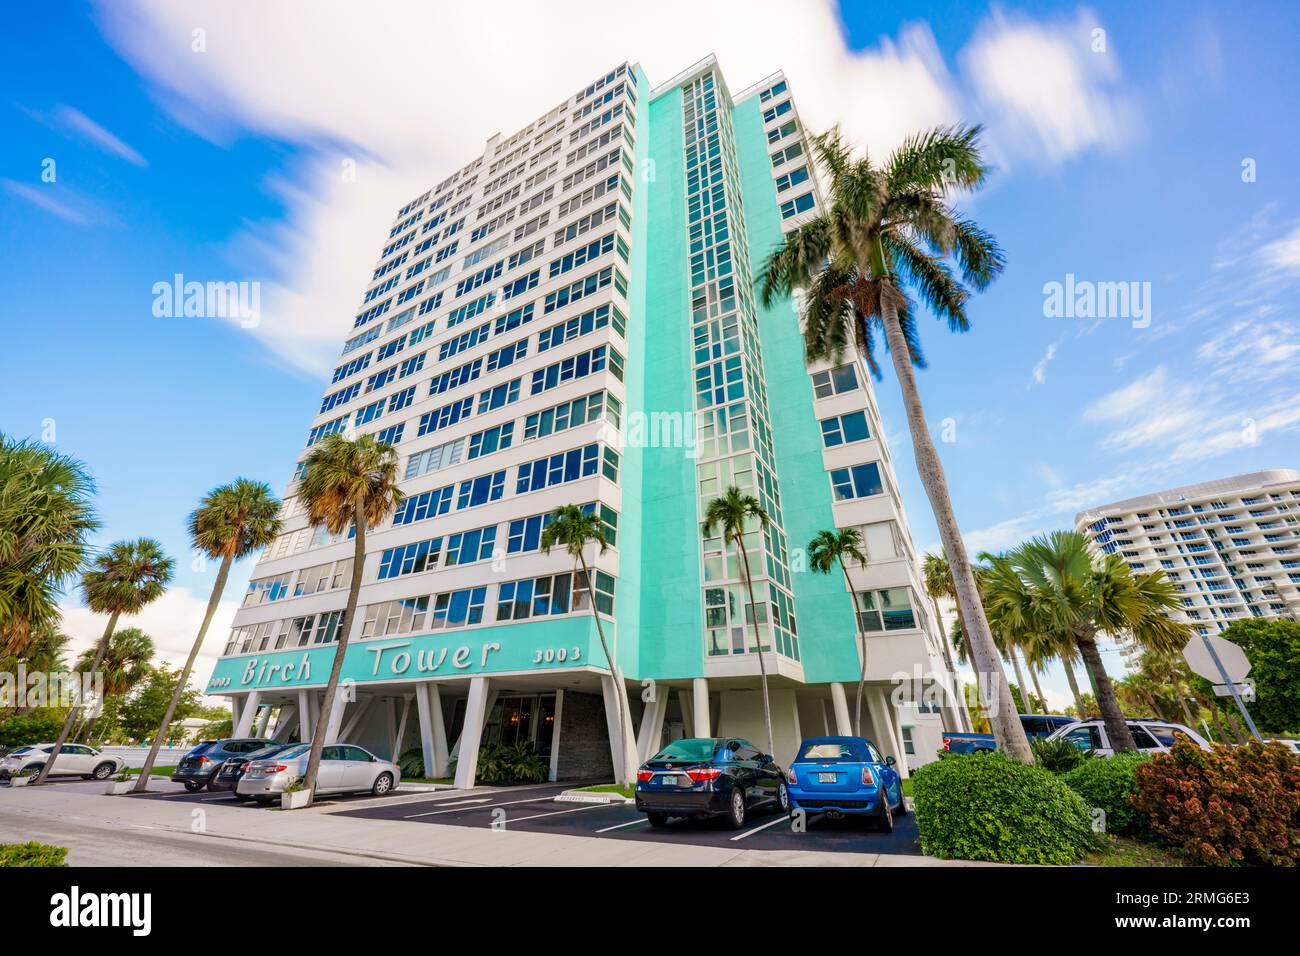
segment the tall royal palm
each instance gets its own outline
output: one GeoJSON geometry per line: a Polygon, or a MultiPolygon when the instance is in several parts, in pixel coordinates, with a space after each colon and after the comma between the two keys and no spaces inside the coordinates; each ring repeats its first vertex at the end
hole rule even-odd
{"type": "Polygon", "coordinates": [[[1085,537],[1074,531],[1060,531],[1032,539],[1006,553],[1002,560],[1020,577],[1033,596],[1032,611],[1041,629],[1071,635],[1092,681],[1107,734],[1115,751],[1136,749],[1096,641],[1101,634],[1132,641],[1140,647],[1160,651],[1180,649],[1189,636],[1189,627],[1174,620],[1168,613],[1182,606],[1175,586],[1162,572],[1134,573],[1118,555],[1092,556],[1085,537]]]}
{"type": "Polygon", "coordinates": [[[866,638],[862,628],[857,596],[850,579],[848,569],[850,563],[865,568],[867,561],[860,532],[854,528],[819,531],[809,543],[808,548],[809,565],[815,572],[828,574],[837,568],[842,572],[853,610],[856,637],[860,647],[860,672],[855,701],[854,722],[854,734],[862,736],[861,712],[865,689],[867,650],[866,638]]]}
{"type": "Polygon", "coordinates": [[[725,547],[730,544],[736,551],[738,568],[747,591],[749,604],[748,613],[753,626],[754,648],[759,662],[763,708],[767,738],[767,755],[775,754],[767,674],[759,626],[759,607],[755,602],[748,552],[744,542],[745,533],[752,531],[757,534],[759,551],[763,549],[763,531],[771,520],[755,496],[744,493],[735,485],[726,489],[723,495],[710,501],[706,508],[701,530],[705,538],[713,537],[716,531],[720,533],[725,547]]]}
{"type": "MultiPolygon", "coordinates": [[[[101,705],[110,698],[124,696],[141,683],[152,671],[151,663],[155,652],[154,641],[139,628],[131,627],[117,630],[113,633],[98,670],[102,675],[102,692],[101,705]]],[[[76,672],[94,672],[95,648],[87,648],[77,659],[74,665],[76,672]]],[[[90,741],[95,723],[94,719],[88,721],[80,739],[90,741]]]]}
{"type": "Polygon", "coordinates": [[[209,558],[220,561],[204,617],[173,694],[133,791],[142,792],[147,788],[153,766],[189,680],[190,675],[224,591],[232,564],[269,544],[280,532],[280,502],[266,483],[238,477],[229,484],[217,487],[206,494],[189,518],[189,531],[194,548],[209,558]]]}
{"type": "Polygon", "coordinates": [[[579,506],[569,504],[561,506],[553,511],[541,537],[541,550],[547,554],[555,547],[562,547],[573,560],[585,583],[592,614],[596,624],[599,639],[611,677],[619,727],[620,783],[629,785],[633,781],[635,768],[628,756],[630,747],[627,735],[629,704],[624,683],[606,638],[598,607],[595,577],[596,571],[587,565],[585,551],[588,544],[594,545],[599,555],[607,551],[608,543],[601,520],[595,512],[585,513],[579,506]]]}
{"type": "Polygon", "coordinates": [[[83,464],[34,441],[12,440],[0,433],[0,657],[21,656],[32,637],[58,625],[60,594],[80,569],[87,555],[86,535],[99,527],[90,500],[95,487],[83,464]]]}
{"type": "Polygon", "coordinates": [[[392,446],[365,435],[352,439],[335,433],[322,440],[308,456],[298,492],[312,526],[322,526],[332,535],[342,535],[354,528],[354,555],[348,600],[339,625],[337,648],[314,732],[304,784],[307,790],[314,790],[326,733],[334,705],[343,662],[357,607],[364,569],[365,540],[368,529],[376,526],[388,518],[405,497],[397,486],[397,454],[392,446]]]}
{"type": "MultiPolygon", "coordinates": [[[[120,616],[136,614],[163,594],[173,575],[174,561],[164,553],[160,544],[153,539],[141,538],[136,540],[113,543],[95,559],[92,567],[83,574],[81,586],[86,604],[92,611],[109,616],[106,628],[97,646],[90,673],[99,672],[120,616]]],[[[83,701],[79,699],[70,708],[57,742],[35,782],[43,783],[79,717],[83,701]]]]}
{"type": "MultiPolygon", "coordinates": [[[[938,600],[943,597],[952,600],[957,608],[957,616],[960,621],[960,608],[957,604],[956,593],[947,559],[943,555],[931,552],[926,554],[922,563],[922,584],[931,601],[936,623],[942,633],[943,619],[938,600]]],[[[955,668],[952,656],[952,643],[948,636],[940,633],[940,645],[944,660],[957,700],[954,710],[959,729],[969,730],[968,709],[963,686],[955,668]]]]}
{"type": "Polygon", "coordinates": [[[1020,727],[979,596],[974,575],[954,513],[940,459],[926,423],[913,366],[923,364],[911,291],[955,333],[969,328],[966,306],[972,289],[983,290],[1004,268],[1004,255],[992,236],[949,204],[948,194],[980,188],[990,171],[980,155],[978,126],[936,129],[910,137],[879,167],[865,156],[854,160],[836,129],[813,139],[814,152],[830,183],[830,203],[824,214],[793,230],[768,259],[762,277],[762,297],[766,305],[801,288],[805,295],[803,318],[806,353],[809,360],[835,359],[853,341],[874,374],[880,374],[873,348],[877,333],[883,334],[904,400],[919,474],[925,488],[952,571],[955,589],[975,666],[991,683],[987,706],[997,742],[1008,756],[1027,764],[1034,759],[1020,727]],[[954,260],[962,278],[955,274],[949,262],[954,260]]]}

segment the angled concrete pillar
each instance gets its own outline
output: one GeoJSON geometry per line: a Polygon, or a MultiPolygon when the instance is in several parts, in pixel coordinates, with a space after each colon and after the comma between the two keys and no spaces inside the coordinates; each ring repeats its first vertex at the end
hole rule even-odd
{"type": "MultiPolygon", "coordinates": [[[[347,705],[344,693],[344,688],[341,683],[336,690],[334,701],[330,713],[325,735],[325,745],[339,742],[342,723],[347,705]]],[[[322,693],[322,707],[323,703],[323,691],[322,693]]]]}
{"type": "Polygon", "coordinates": [[[297,705],[281,705],[273,739],[278,742],[287,742],[290,735],[295,727],[299,724],[297,705]]]}
{"type": "Polygon", "coordinates": [[[852,736],[854,732],[850,713],[848,707],[845,686],[841,683],[835,682],[830,685],[832,700],[832,706],[835,722],[836,734],[840,736],[852,736]]]}
{"type": "Polygon", "coordinates": [[[248,693],[242,705],[238,722],[234,729],[233,737],[245,737],[249,736],[254,718],[260,705],[261,693],[255,690],[248,693]]]}
{"type": "Polygon", "coordinates": [[[643,712],[637,740],[637,754],[639,763],[646,761],[658,751],[662,736],[664,721],[668,705],[671,689],[664,686],[656,686],[656,700],[647,703],[643,712]]]}
{"type": "Polygon", "coordinates": [[[690,736],[694,735],[695,728],[693,716],[693,688],[680,688],[676,691],[683,718],[683,724],[686,735],[690,736]]]}
{"type": "Polygon", "coordinates": [[[420,729],[422,752],[426,777],[435,778],[447,776],[449,762],[446,733],[438,685],[431,683],[416,684],[415,698],[420,729]]]}
{"type": "Polygon", "coordinates": [[[694,678],[693,683],[693,700],[694,736],[704,738],[712,736],[710,728],[710,714],[708,681],[704,678],[694,678]]]}
{"type": "Polygon", "coordinates": [[[271,705],[266,705],[261,708],[261,714],[256,724],[256,731],[254,736],[265,739],[273,708],[271,705]]]}
{"type": "Polygon", "coordinates": [[[562,688],[556,690],[555,705],[548,781],[553,782],[558,779],[558,765],[560,750],[563,712],[564,692],[562,688]]]}
{"type": "Polygon", "coordinates": [[[300,742],[307,743],[311,741],[315,731],[316,716],[312,707],[314,693],[306,690],[299,690],[298,698],[299,729],[298,733],[300,742]]]}
{"type": "Polygon", "coordinates": [[[402,695],[400,715],[393,738],[391,759],[395,764],[400,758],[410,711],[412,703],[412,695],[402,695]]]}
{"type": "Polygon", "coordinates": [[[910,769],[902,732],[901,718],[898,709],[890,702],[886,688],[880,688],[875,690],[881,699],[881,703],[889,726],[889,730],[894,742],[894,752],[897,762],[897,768],[902,778],[910,777],[910,769]]]}
{"type": "Polygon", "coordinates": [[[455,786],[460,789],[468,789],[474,786],[480,745],[490,692],[488,678],[480,676],[471,677],[463,731],[459,743],[459,749],[455,779],[455,786]]]}
{"type": "Polygon", "coordinates": [[[366,714],[376,699],[375,697],[368,697],[363,700],[359,700],[350,717],[343,726],[338,738],[346,742],[350,741],[358,729],[366,714]]]}

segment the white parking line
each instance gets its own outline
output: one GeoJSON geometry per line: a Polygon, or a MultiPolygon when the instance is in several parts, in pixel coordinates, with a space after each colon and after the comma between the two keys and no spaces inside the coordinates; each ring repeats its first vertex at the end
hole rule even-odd
{"type": "Polygon", "coordinates": [[[597,830],[596,833],[603,833],[608,832],[622,828],[649,822],[647,818],[643,816],[638,819],[597,830]]]}
{"type": "Polygon", "coordinates": [[[455,807],[460,806],[481,804],[491,802],[491,797],[482,797],[482,798],[459,800],[460,801],[439,801],[439,806],[455,807]]]}
{"type": "Polygon", "coordinates": [[[511,824],[518,823],[533,819],[588,810],[605,808],[608,804],[590,804],[573,808],[532,815],[521,818],[506,818],[504,822],[507,827],[511,824]]]}
{"type": "Polygon", "coordinates": [[[768,828],[782,822],[788,822],[788,818],[783,814],[777,816],[776,819],[730,838],[732,842],[738,841],[768,828]]]}
{"type": "MultiPolygon", "coordinates": [[[[404,816],[403,819],[410,819],[447,813],[464,812],[469,809],[490,809],[498,807],[520,804],[551,801],[553,796],[542,797],[485,805],[481,804],[472,808],[464,807],[455,807],[448,809],[444,809],[404,816]]],[[[603,803],[593,806],[605,806],[603,803]]]]}

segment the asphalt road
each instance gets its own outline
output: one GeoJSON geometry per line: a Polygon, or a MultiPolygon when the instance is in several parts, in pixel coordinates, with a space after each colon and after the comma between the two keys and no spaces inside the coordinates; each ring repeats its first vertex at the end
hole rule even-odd
{"type": "Polygon", "coordinates": [[[353,810],[339,808],[336,816],[421,822],[470,827],[515,829],[606,839],[680,843],[760,850],[799,850],[920,855],[918,836],[913,815],[898,818],[892,834],[877,832],[871,824],[850,819],[835,821],[811,814],[805,833],[793,832],[789,819],[780,814],[755,814],[737,832],[714,820],[673,820],[664,828],[650,828],[645,816],[630,805],[559,803],[553,798],[567,787],[551,785],[430,796],[427,800],[406,799],[399,803],[370,802],[353,810]]]}

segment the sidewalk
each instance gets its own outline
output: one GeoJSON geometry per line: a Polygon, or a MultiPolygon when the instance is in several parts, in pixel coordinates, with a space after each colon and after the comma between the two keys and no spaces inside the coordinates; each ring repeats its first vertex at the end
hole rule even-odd
{"type": "MultiPolygon", "coordinates": [[[[354,858],[359,866],[374,861],[436,866],[917,866],[968,865],[926,857],[834,852],[746,850],[665,842],[636,842],[565,835],[337,816],[337,811],[359,807],[356,801],[289,812],[206,804],[200,809],[189,803],[138,797],[113,797],[46,786],[38,789],[4,789],[0,802],[11,818],[30,818],[33,830],[57,833],[60,819],[76,819],[77,827],[118,831],[128,828],[151,829],[156,837],[171,833],[191,844],[194,838],[251,843],[259,846],[314,851],[354,858]]],[[[13,840],[15,835],[7,832],[0,839],[13,840]]],[[[401,794],[385,800],[403,800],[401,794]]]]}

